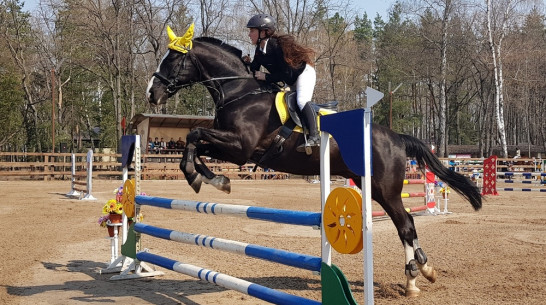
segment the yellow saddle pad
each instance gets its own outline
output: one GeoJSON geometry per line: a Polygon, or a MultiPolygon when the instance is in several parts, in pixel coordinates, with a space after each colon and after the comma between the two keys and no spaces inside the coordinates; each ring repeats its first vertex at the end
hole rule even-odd
{"type": "MultiPolygon", "coordinates": [[[[287,103],[284,97],[285,97],[286,91],[282,91],[277,93],[276,97],[275,102],[276,109],[282,124],[284,124],[290,117],[287,103]]],[[[320,108],[317,117],[317,125],[320,131],[320,123],[319,116],[331,114],[337,112],[329,109],[320,108]]],[[[299,126],[296,125],[292,131],[302,133],[303,129],[299,126]]]]}

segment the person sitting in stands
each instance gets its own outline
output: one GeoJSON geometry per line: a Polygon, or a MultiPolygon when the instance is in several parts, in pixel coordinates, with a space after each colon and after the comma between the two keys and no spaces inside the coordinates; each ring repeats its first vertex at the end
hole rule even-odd
{"type": "Polygon", "coordinates": [[[161,143],[158,138],[159,137],[155,137],[155,139],[153,143],[154,147],[154,151],[157,155],[158,154],[161,147],[161,143]]]}
{"type": "Polygon", "coordinates": [[[153,142],[151,137],[149,137],[148,142],[148,153],[150,153],[154,151],[154,142],[153,142]]]}
{"type": "Polygon", "coordinates": [[[173,138],[171,138],[167,145],[167,148],[172,151],[169,152],[174,153],[174,151],[176,148],[176,143],[173,138]]]}
{"type": "Polygon", "coordinates": [[[165,153],[165,151],[164,151],[167,147],[167,142],[163,139],[165,138],[161,138],[160,144],[160,148],[161,152],[159,153],[165,153]]]}
{"type": "Polygon", "coordinates": [[[183,141],[181,137],[179,137],[178,141],[176,143],[176,149],[181,151],[184,150],[185,146],[185,142],[183,141]]]}

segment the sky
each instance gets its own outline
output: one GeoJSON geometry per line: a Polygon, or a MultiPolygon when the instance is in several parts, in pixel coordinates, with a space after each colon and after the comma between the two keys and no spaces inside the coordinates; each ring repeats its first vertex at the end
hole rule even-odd
{"type": "Polygon", "coordinates": [[[369,19],[373,20],[376,16],[378,12],[382,16],[383,20],[387,21],[388,11],[391,6],[395,1],[393,0],[357,0],[353,3],[361,13],[358,15],[361,17],[364,10],[367,14],[369,19]]]}
{"type": "MultiPolygon", "coordinates": [[[[394,2],[396,0],[354,0],[353,4],[359,11],[359,16],[362,16],[363,12],[367,13],[369,19],[373,20],[378,12],[383,18],[383,20],[386,20],[388,15],[387,11],[394,2]]],[[[24,10],[31,11],[35,9],[38,6],[39,0],[23,0],[25,4],[24,6],[24,10]]]]}

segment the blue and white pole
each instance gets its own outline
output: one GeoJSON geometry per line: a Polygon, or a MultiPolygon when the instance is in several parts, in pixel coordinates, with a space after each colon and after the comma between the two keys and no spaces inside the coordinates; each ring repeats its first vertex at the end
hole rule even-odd
{"type": "Polygon", "coordinates": [[[318,227],[321,221],[321,213],[313,212],[286,210],[258,207],[217,203],[186,200],[181,200],[137,195],[135,198],[135,202],[140,205],[156,206],[160,208],[173,209],[215,215],[226,215],[287,224],[318,227]]]}
{"type": "Polygon", "coordinates": [[[316,272],[320,272],[321,266],[321,258],[293,252],[251,244],[209,236],[182,232],[162,228],[140,223],[136,223],[133,229],[137,232],[155,237],[187,244],[201,246],[232,253],[240,254],[286,265],[316,272]]]}
{"type": "Polygon", "coordinates": [[[274,304],[297,305],[320,305],[320,302],[289,294],[263,286],[211,270],[180,262],[157,255],[146,252],[141,252],[137,253],[137,260],[151,263],[155,265],[206,281],[228,289],[234,290],[263,300],[274,304]]]}

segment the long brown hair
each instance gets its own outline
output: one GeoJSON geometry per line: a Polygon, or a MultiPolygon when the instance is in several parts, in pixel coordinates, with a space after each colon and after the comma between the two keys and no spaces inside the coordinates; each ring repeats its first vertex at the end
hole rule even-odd
{"type": "Polygon", "coordinates": [[[278,41],[283,51],[285,60],[291,67],[295,68],[299,68],[305,63],[310,65],[314,67],[314,61],[315,51],[311,48],[302,45],[297,43],[294,36],[285,34],[286,35],[273,35],[278,41]]]}

